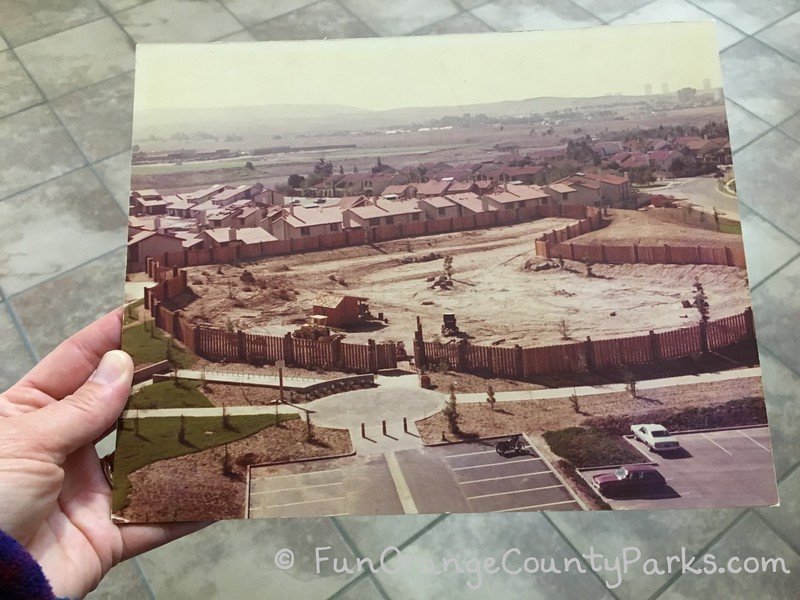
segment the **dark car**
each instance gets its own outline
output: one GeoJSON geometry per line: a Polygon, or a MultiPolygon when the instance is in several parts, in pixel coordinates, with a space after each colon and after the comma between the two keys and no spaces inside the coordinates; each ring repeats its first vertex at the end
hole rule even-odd
{"type": "Polygon", "coordinates": [[[651,465],[641,464],[621,466],[613,472],[596,475],[592,477],[592,482],[595,488],[602,494],[606,496],[614,496],[651,490],[666,486],[666,481],[659,471],[651,465]]]}

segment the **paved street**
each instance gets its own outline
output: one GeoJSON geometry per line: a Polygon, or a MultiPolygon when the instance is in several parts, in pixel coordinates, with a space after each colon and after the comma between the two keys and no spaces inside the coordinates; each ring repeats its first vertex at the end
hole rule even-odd
{"type": "Polygon", "coordinates": [[[709,177],[696,177],[677,180],[675,184],[658,192],[681,199],[690,199],[691,203],[702,208],[708,212],[713,212],[714,207],[727,218],[739,221],[738,198],[722,193],[717,187],[717,178],[709,177]]]}

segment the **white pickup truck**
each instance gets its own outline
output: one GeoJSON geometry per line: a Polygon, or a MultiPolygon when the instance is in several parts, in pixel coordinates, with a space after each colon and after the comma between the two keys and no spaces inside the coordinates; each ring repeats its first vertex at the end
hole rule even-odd
{"type": "Polygon", "coordinates": [[[631,430],[635,438],[646,444],[651,451],[658,452],[679,450],[680,444],[676,438],[672,436],[666,428],[661,425],[655,424],[635,424],[631,426],[631,430]]]}

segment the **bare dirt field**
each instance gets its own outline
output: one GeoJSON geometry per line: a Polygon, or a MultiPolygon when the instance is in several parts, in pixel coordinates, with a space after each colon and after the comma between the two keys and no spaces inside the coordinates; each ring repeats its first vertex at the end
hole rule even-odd
{"type": "Polygon", "coordinates": [[[228,477],[222,473],[224,447],[212,448],[191,454],[150,464],[129,475],[132,486],[129,505],[119,513],[124,518],[137,521],[198,521],[243,518],[246,487],[246,465],[304,458],[338,455],[353,452],[349,433],[345,430],[315,427],[315,442],[306,442],[306,426],[302,420],[286,421],[279,427],[269,427],[249,437],[227,444],[227,449],[234,473],[228,477]]]}
{"type": "MultiPolygon", "coordinates": [[[[697,320],[696,310],[682,308],[681,300],[691,300],[695,278],[700,278],[707,294],[712,319],[739,313],[750,304],[745,272],[737,268],[709,265],[595,265],[590,279],[580,263],[566,263],[566,268],[536,272],[526,267],[540,261],[533,253],[533,242],[541,233],[573,222],[565,219],[547,219],[511,226],[395,241],[381,244],[266,259],[238,266],[208,266],[189,269],[189,283],[195,295],[176,299],[174,304],[197,322],[281,336],[309,318],[314,298],[322,291],[368,297],[372,315],[383,312],[389,323],[372,322],[346,333],[346,341],[364,343],[367,339],[403,341],[410,350],[417,315],[421,316],[426,340],[439,334],[443,312],[454,312],[461,330],[471,336],[472,343],[531,346],[564,343],[562,319],[566,325],[567,339],[599,339],[688,326],[697,320]],[[450,290],[433,289],[426,279],[441,274],[443,259],[403,264],[402,258],[420,258],[432,252],[453,257],[454,287],[450,290]],[[245,269],[253,275],[255,283],[247,284],[240,279],[245,269]]],[[[692,242],[709,234],[705,231],[689,230],[692,242]]],[[[627,226],[629,240],[638,225],[627,226]]]]}
{"type": "Polygon", "coordinates": [[[569,398],[498,402],[494,411],[485,404],[466,403],[458,405],[460,436],[449,433],[447,422],[441,412],[416,422],[420,435],[425,443],[440,443],[443,430],[448,441],[458,441],[477,433],[482,437],[500,436],[523,432],[535,435],[572,426],[581,426],[586,418],[616,415],[630,417],[658,409],[680,410],[693,407],[708,407],[743,398],[764,397],[760,377],[753,377],[735,380],[649,389],[642,391],[636,399],[626,392],[579,397],[579,413],[575,412],[569,398]]]}
{"type": "Polygon", "coordinates": [[[574,238],[570,241],[576,244],[661,245],[666,244],[690,246],[699,245],[710,247],[742,247],[742,235],[712,231],[714,224],[713,218],[706,215],[707,224],[698,223],[695,215],[685,223],[681,223],[682,209],[674,209],[656,209],[645,211],[610,209],[606,218],[610,220],[610,224],[603,228],[574,238]]]}

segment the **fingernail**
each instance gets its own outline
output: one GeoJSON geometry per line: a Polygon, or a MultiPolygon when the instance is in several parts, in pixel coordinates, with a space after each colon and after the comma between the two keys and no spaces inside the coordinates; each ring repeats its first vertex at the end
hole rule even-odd
{"type": "Polygon", "coordinates": [[[105,354],[102,358],[97,368],[91,376],[90,381],[104,385],[109,385],[114,383],[121,379],[125,374],[128,366],[126,357],[123,353],[116,351],[112,351],[105,354]]]}

